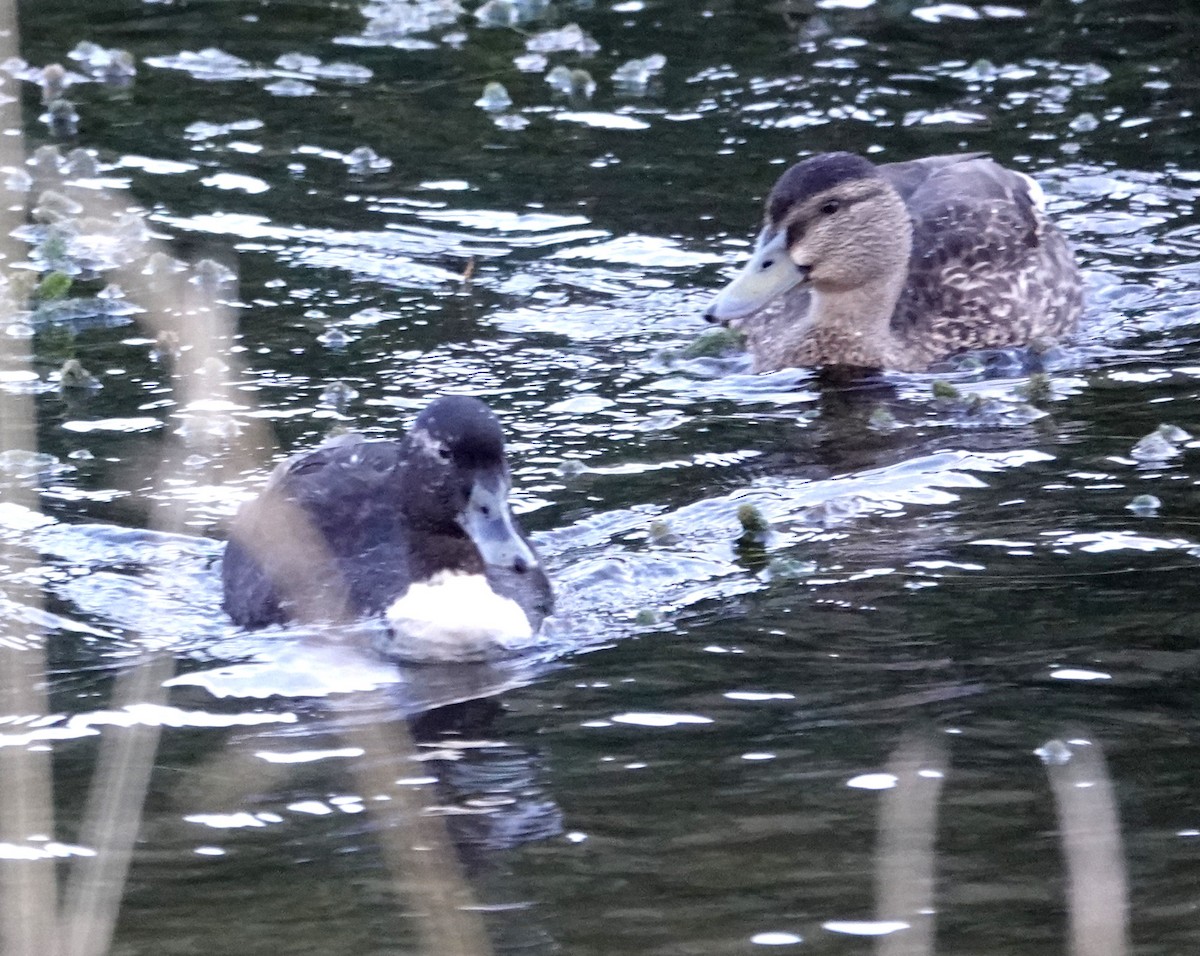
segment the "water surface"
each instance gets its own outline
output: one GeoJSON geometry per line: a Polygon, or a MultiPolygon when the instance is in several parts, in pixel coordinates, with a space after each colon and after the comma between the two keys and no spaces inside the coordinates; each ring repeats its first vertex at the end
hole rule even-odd
{"type": "MultiPolygon", "coordinates": [[[[82,39],[133,54],[133,81],[72,83],[79,132],[60,137],[41,120],[40,88],[11,63],[1,92],[19,97],[27,153],[47,143],[95,150],[99,182],[60,188],[146,209],[150,235],[56,249],[43,230],[23,230],[17,254],[39,269],[77,269],[78,308],[12,320],[2,388],[33,403],[37,458],[5,458],[3,595],[11,645],[46,648],[48,701],[35,713],[13,705],[0,744],[52,758],[54,836],[78,861],[87,787],[105,742],[161,727],[115,938],[117,953],[419,952],[428,900],[388,845],[413,793],[433,807],[496,952],[599,953],[863,952],[873,931],[904,935],[877,907],[877,830],[911,763],[938,782],[932,914],[937,950],[963,953],[1062,952],[1070,897],[1048,740],[1108,761],[1084,783],[1111,779],[1127,877],[1131,951],[1176,953],[1195,945],[1200,808],[1194,794],[1196,458],[1190,436],[1147,458],[1133,446],[1165,422],[1199,435],[1200,317],[1196,12],[1117,0],[1029,4],[655,2],[515,4],[515,25],[490,26],[450,3],[105,3],[100,10],[42,0],[20,5],[21,54],[33,68],[65,62],[82,39]],[[947,373],[970,402],[934,398],[931,376],[890,376],[865,388],[794,371],[753,377],[738,360],[681,360],[706,301],[747,253],[764,193],[789,161],[835,148],[886,161],[978,149],[1038,177],[1089,278],[1086,323],[1034,380],[1021,363],[947,373]],[[478,394],[498,412],[509,436],[518,508],[557,583],[561,608],[541,656],[487,667],[410,669],[380,662],[355,635],[237,632],[220,614],[216,566],[226,522],[276,461],[342,427],[394,435],[436,393],[478,394]],[[192,265],[166,282],[171,294],[132,316],[92,298],[126,263],[139,276],[156,248],[192,265]],[[556,64],[590,71],[592,97],[557,94],[544,76],[556,64]],[[767,541],[740,548],[737,507],[751,503],[772,523],[767,541]],[[667,62],[639,88],[613,84],[618,66],[659,53],[667,62]],[[99,378],[100,389],[58,389],[56,372],[72,356],[99,378]],[[186,313],[181,356],[156,339],[162,310],[186,313]],[[147,690],[123,686],[148,650],[166,654],[147,690]],[[513,106],[497,115],[475,105],[489,81],[505,84],[513,106]],[[194,274],[207,257],[236,277],[194,274]]],[[[19,209],[44,186],[5,193],[19,209]]]]}

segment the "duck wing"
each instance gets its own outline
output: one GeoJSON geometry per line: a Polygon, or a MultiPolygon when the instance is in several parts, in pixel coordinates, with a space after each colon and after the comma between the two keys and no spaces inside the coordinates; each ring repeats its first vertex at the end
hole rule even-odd
{"type": "Polygon", "coordinates": [[[1041,213],[1041,189],[1030,179],[985,158],[967,157],[935,167],[906,197],[913,225],[913,245],[908,280],[893,317],[893,328],[927,350],[931,359],[965,349],[998,348],[1070,331],[1081,307],[1081,282],[1071,251],[1060,231],[1041,213]]]}
{"type": "Polygon", "coordinates": [[[334,616],[348,608],[358,611],[377,608],[406,576],[405,529],[398,510],[396,488],[401,451],[397,442],[370,441],[348,434],[277,466],[260,497],[242,506],[232,526],[222,568],[225,610],[242,626],[260,626],[297,617],[296,600],[312,601],[314,608],[328,608],[334,616]]]}
{"type": "Polygon", "coordinates": [[[964,154],[949,154],[922,158],[915,160],[881,165],[877,167],[878,172],[885,178],[907,203],[913,195],[933,177],[949,167],[958,167],[984,157],[984,153],[966,153],[964,154]]]}

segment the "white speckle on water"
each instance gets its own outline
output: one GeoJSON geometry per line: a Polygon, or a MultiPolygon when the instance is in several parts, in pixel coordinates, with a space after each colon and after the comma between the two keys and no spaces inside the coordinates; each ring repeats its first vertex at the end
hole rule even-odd
{"type": "Polygon", "coordinates": [[[822,928],[828,931],[841,934],[872,937],[888,935],[911,927],[908,922],[880,920],[882,921],[828,921],[822,924],[822,928]]]}
{"type": "Polygon", "coordinates": [[[301,801],[287,805],[288,809],[294,812],[318,816],[330,815],[333,811],[328,805],[320,801],[314,800],[308,801],[301,801]]]}
{"type": "Polygon", "coordinates": [[[130,418],[115,418],[87,421],[80,421],[76,420],[63,423],[62,427],[66,430],[77,433],[86,433],[98,431],[103,432],[138,433],[157,429],[163,426],[158,419],[146,417],[132,417],[130,418]]]}
{"type": "Polygon", "coordinates": [[[269,184],[259,178],[246,175],[230,173],[218,173],[200,180],[203,185],[226,191],[240,191],[253,195],[267,192],[270,188],[269,184]]]}
{"type": "Polygon", "coordinates": [[[871,790],[882,790],[894,788],[898,784],[898,779],[895,775],[887,773],[871,773],[857,776],[849,780],[846,785],[851,788],[871,790]]]}
{"type": "Polygon", "coordinates": [[[191,814],[184,817],[184,821],[200,824],[211,828],[220,829],[261,828],[267,824],[247,811],[227,814],[191,814]]]}
{"type": "Polygon", "coordinates": [[[563,111],[553,115],[553,119],[564,122],[570,122],[594,128],[635,131],[649,129],[650,123],[628,116],[605,112],[583,111],[563,111]]]}
{"type": "Polygon", "coordinates": [[[752,944],[768,946],[780,946],[800,944],[804,940],[799,936],[788,932],[770,931],[756,934],[749,939],[752,944]]]}
{"type": "Polygon", "coordinates": [[[1103,672],[1084,669],[1063,668],[1051,672],[1051,678],[1060,680],[1083,681],[1111,680],[1113,675],[1103,672]]]}
{"type": "Polygon", "coordinates": [[[663,728],[686,725],[700,725],[713,723],[713,719],[697,715],[685,714],[642,712],[629,712],[615,715],[611,718],[612,722],[617,723],[656,728],[663,728]]]}
{"type": "Polygon", "coordinates": [[[364,756],[364,751],[359,748],[349,747],[348,748],[317,750],[310,750],[287,752],[257,751],[254,755],[268,763],[277,764],[298,764],[315,762],[335,758],[350,758],[364,756]]]}

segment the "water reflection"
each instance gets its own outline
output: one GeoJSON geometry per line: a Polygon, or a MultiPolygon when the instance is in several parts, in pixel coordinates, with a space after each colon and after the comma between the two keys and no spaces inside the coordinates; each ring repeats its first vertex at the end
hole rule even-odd
{"type": "MultiPolygon", "coordinates": [[[[25,130],[33,156],[4,136],[5,193],[22,222],[5,236],[9,305],[27,300],[34,269],[75,278],[70,295],[5,314],[1,376],[4,649],[4,846],[5,951],[51,953],[54,859],[105,873],[87,829],[88,785],[103,751],[110,794],[126,749],[159,739],[115,945],[187,953],[240,933],[239,952],[415,949],[414,913],[446,908],[404,876],[434,862],[461,873],[498,951],[737,952],[767,944],[844,951],[863,942],[845,931],[914,926],[879,937],[880,947],[931,940],[919,892],[933,872],[938,944],[944,950],[1061,952],[1068,943],[1057,896],[1059,832],[1079,844],[1079,821],[1106,821],[1083,858],[1075,944],[1089,952],[1190,950],[1195,817],[1188,770],[1194,736],[1194,441],[1131,453],[1164,423],[1196,435],[1197,236],[1192,8],[1149,10],[1123,0],[1068,4],[815,3],[553,3],[228,7],[214,52],[212,10],[116,3],[100,23],[59,2],[25,5],[24,65],[5,65],[6,128],[25,130]],[[750,377],[736,359],[686,357],[703,303],[745,252],[743,229],[780,164],[838,147],[889,159],[976,148],[1035,173],[1088,268],[1089,314],[1081,338],[1038,369],[1006,361],[857,388],[800,371],[750,377]],[[453,388],[485,395],[512,428],[518,503],[565,596],[546,657],[473,671],[403,671],[369,656],[369,633],[237,632],[220,618],[214,572],[223,522],[277,460],[343,426],[394,436],[432,394],[453,388]],[[1113,800],[1055,818],[1050,796],[1105,794],[1100,770],[1063,787],[1026,754],[1045,736],[1060,735],[1077,769],[1104,744],[1125,829],[1118,853],[1113,800]],[[51,63],[80,75],[62,88],[79,117],[79,138],[49,151],[42,99],[51,63]],[[379,838],[433,839],[402,828],[417,800],[447,829],[445,858],[412,862],[379,838]],[[874,830],[893,833],[911,879],[872,890],[874,830]],[[139,70],[131,83],[100,82],[102,53],[68,54],[89,35],[104,54],[126,45],[139,70]],[[502,128],[472,104],[488,81],[503,82],[524,129],[502,128]],[[736,549],[739,505],[760,509],[769,527],[755,555],[736,549]],[[165,324],[143,313],[144,266],[171,285],[165,324]],[[662,53],[645,89],[617,89],[612,74],[662,53]],[[120,187],[118,210],[80,217],[71,204],[120,187]],[[874,767],[902,782],[879,794],[845,786],[874,767]],[[63,387],[62,367],[74,358],[102,387],[63,387]],[[1093,881],[1128,857],[1128,891],[1093,881]],[[962,733],[943,738],[904,734],[920,718],[962,733]],[[118,267],[132,275],[120,295],[93,273],[118,267]],[[566,97],[545,80],[556,67],[576,78],[566,97]],[[486,696],[483,715],[437,709],[486,696]]],[[[108,915],[72,888],[71,912],[108,915]]]]}

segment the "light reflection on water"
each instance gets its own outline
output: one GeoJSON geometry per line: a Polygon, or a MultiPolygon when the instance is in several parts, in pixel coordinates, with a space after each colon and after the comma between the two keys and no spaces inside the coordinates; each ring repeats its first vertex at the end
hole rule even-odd
{"type": "MultiPolygon", "coordinates": [[[[131,88],[75,87],[84,144],[130,183],[181,258],[237,258],[238,369],[216,407],[186,406],[152,336],[105,311],[35,339],[37,383],[4,370],[0,389],[38,393],[39,448],[54,459],[5,463],[4,489],[39,486],[48,521],[6,509],[2,535],[20,561],[0,572],[0,588],[35,585],[49,600],[41,611],[6,597],[7,620],[48,633],[52,703],[36,742],[54,744],[63,841],[78,821],[84,774],[121,721],[163,728],[118,944],[161,952],[208,951],[232,920],[245,928],[239,951],[403,950],[370,800],[349,765],[369,751],[347,732],[458,701],[416,723],[420,760],[397,776],[446,820],[500,951],[735,952],[802,945],[834,953],[901,922],[872,896],[877,801],[845,783],[883,771],[925,721],[951,739],[935,844],[937,943],[948,951],[1061,951],[1065,934],[1056,817],[1034,749],[1080,725],[1105,748],[1125,830],[1135,951],[1184,951],[1194,934],[1182,913],[1194,875],[1189,767],[1196,658],[1192,638],[1194,450],[1144,463],[1130,454],[1163,421],[1196,432],[1197,182],[1185,10],[1172,32],[1128,2],[979,9],[953,4],[819,3],[815,13],[736,3],[573,6],[556,1],[542,18],[521,12],[522,32],[580,23],[602,50],[547,55],[597,78],[592,102],[568,102],[516,64],[528,37],[422,3],[404,23],[349,9],[249,8],[226,23],[225,56],[203,54],[212,26],[184,9],[123,6],[141,72],[131,88]],[[679,358],[699,330],[699,305],[744,255],[770,182],[799,150],[868,149],[881,159],[980,148],[1036,173],[1089,274],[1086,328],[1049,365],[1048,392],[1032,398],[1023,361],[945,370],[965,400],[935,399],[930,375],[845,387],[802,371],[752,377],[737,361],[679,358]],[[274,460],[342,425],[395,434],[433,394],[453,388],[484,396],[500,413],[512,446],[518,503],[559,586],[561,610],[539,658],[479,668],[397,668],[370,655],[370,634],[239,633],[220,617],[214,537],[274,460]],[[160,710],[113,706],[111,681],[145,647],[168,649],[180,669],[160,710]],[[506,132],[472,104],[488,79],[506,83],[526,129],[506,132]],[[662,51],[668,64],[645,91],[631,97],[606,79],[621,62],[662,51]],[[60,393],[50,373],[75,352],[104,386],[86,396],[60,393]],[[739,547],[738,505],[753,503],[772,523],[761,547],[739,547]],[[166,439],[185,442],[181,465],[161,482],[152,476],[166,439]],[[201,538],[138,531],[169,513],[201,538]],[[1149,518],[1126,509],[1143,492],[1162,500],[1149,518]],[[339,381],[359,393],[337,408],[323,397],[339,381]],[[279,96],[285,80],[304,80],[309,96],[279,96]],[[393,165],[351,162],[363,145],[393,165]],[[266,421],[280,447],[242,428],[266,421]],[[245,445],[263,460],[249,469],[232,453],[245,445]],[[321,64],[278,59],[313,49],[321,64]],[[487,694],[505,709],[463,703],[487,694]]],[[[35,65],[59,59],[95,27],[50,5],[24,11],[25,54],[35,65]]],[[[4,725],[3,743],[32,731],[4,725]]]]}

